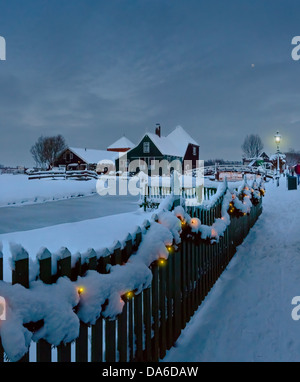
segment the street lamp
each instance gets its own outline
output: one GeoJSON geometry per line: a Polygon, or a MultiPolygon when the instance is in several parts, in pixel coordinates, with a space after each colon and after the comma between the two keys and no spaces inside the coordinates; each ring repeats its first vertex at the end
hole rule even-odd
{"type": "Polygon", "coordinates": [[[277,144],[277,173],[276,171],[277,186],[279,186],[280,170],[280,148],[281,138],[282,138],[278,131],[275,136],[274,135],[276,146],[277,144]]]}

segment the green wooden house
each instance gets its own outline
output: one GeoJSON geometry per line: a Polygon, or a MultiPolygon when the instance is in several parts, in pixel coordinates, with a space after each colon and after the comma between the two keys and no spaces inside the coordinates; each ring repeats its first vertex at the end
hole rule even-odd
{"type": "Polygon", "coordinates": [[[124,155],[119,157],[116,161],[116,171],[126,171],[135,172],[142,171],[154,174],[161,175],[164,173],[164,169],[158,167],[156,163],[164,160],[176,169],[181,171],[189,170],[197,167],[199,158],[199,144],[180,126],[176,127],[167,137],[161,135],[161,128],[159,125],[156,129],[155,134],[149,132],[145,133],[141,140],[135,147],[128,151],[124,155]],[[180,165],[180,169],[175,167],[180,165]]]}

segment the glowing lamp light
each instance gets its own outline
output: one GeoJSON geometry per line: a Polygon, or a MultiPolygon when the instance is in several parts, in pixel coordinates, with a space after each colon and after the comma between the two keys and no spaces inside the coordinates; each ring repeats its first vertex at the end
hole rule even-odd
{"type": "Polygon", "coordinates": [[[134,292],[132,291],[128,291],[125,295],[127,299],[132,299],[134,296],[134,292]]]}
{"type": "Polygon", "coordinates": [[[158,261],[159,266],[165,266],[166,264],[166,260],[164,258],[160,258],[158,261]]]}
{"type": "Polygon", "coordinates": [[[276,144],[278,144],[278,146],[281,142],[281,136],[278,131],[277,134],[274,136],[276,144]]]}
{"type": "Polygon", "coordinates": [[[200,223],[198,219],[196,218],[192,218],[190,221],[190,223],[191,227],[196,228],[198,227],[200,223]]]}
{"type": "Polygon", "coordinates": [[[84,293],[85,292],[85,288],[81,286],[82,287],[78,287],[77,289],[77,293],[80,295],[84,293]]]}
{"type": "Polygon", "coordinates": [[[217,233],[215,229],[212,229],[211,234],[212,237],[217,237],[218,236],[217,233]]]}
{"type": "Polygon", "coordinates": [[[173,246],[168,246],[166,247],[168,252],[171,254],[172,253],[174,249],[173,246]]]}

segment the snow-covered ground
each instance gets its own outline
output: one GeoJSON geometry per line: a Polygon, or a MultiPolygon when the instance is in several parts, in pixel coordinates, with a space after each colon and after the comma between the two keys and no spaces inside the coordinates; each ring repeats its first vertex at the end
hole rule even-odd
{"type": "Polygon", "coordinates": [[[140,208],[135,212],[114,215],[72,223],[62,224],[34,230],[10,233],[0,235],[0,241],[3,245],[4,265],[4,281],[11,281],[11,271],[8,260],[11,257],[10,244],[19,244],[23,246],[29,254],[30,258],[35,260],[37,254],[41,248],[45,247],[52,253],[57,253],[63,247],[67,247],[72,254],[81,253],[85,253],[90,247],[97,251],[106,248],[111,248],[116,240],[124,241],[129,233],[134,234],[136,230],[145,220],[149,219],[154,212],[143,212],[140,208]]]}
{"type": "Polygon", "coordinates": [[[32,180],[28,180],[28,175],[12,175],[2,174],[0,177],[0,207],[11,205],[20,205],[36,203],[42,203],[46,201],[52,201],[75,197],[91,195],[96,193],[96,180],[83,181],[73,180],[54,180],[50,179],[32,180]]]}
{"type": "Polygon", "coordinates": [[[300,322],[292,319],[291,312],[296,307],[291,304],[293,297],[300,295],[300,190],[287,192],[286,183],[282,178],[280,188],[275,187],[271,182],[267,186],[267,193],[263,203],[263,213],[238,251],[205,300],[193,317],[181,335],[175,347],[170,350],[164,360],[169,362],[184,361],[196,362],[203,361],[300,361],[300,322]]]}

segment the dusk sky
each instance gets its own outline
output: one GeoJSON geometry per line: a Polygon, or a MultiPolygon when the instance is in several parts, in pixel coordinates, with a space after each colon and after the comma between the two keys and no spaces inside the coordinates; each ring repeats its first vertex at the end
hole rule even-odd
{"type": "Polygon", "coordinates": [[[161,124],[163,136],[180,124],[200,144],[200,159],[221,158],[232,160],[241,160],[241,144],[248,133],[259,133],[263,140],[266,152],[270,154],[276,150],[273,137],[278,129],[283,137],[283,150],[290,148],[300,150],[300,62],[292,59],[292,37],[300,35],[300,2],[295,0],[102,0],[0,0],[0,35],[5,38],[7,46],[7,61],[0,61],[0,165],[34,165],[29,149],[40,136],[63,134],[69,146],[104,149],[124,134],[136,144],[146,131],[154,132],[156,122],[161,124]]]}

